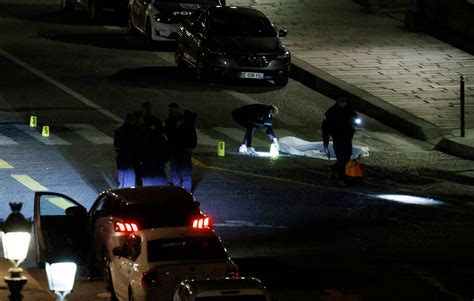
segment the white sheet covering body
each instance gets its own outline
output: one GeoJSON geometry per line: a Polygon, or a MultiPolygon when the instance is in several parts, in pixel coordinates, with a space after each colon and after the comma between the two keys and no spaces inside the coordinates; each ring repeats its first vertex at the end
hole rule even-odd
{"type": "MultiPolygon", "coordinates": [[[[280,147],[280,152],[288,154],[309,157],[323,159],[328,159],[327,155],[324,151],[323,142],[312,142],[306,141],[295,137],[289,136],[279,138],[278,142],[280,147]]],[[[352,152],[352,159],[363,158],[369,156],[369,148],[367,147],[357,145],[353,145],[352,152]]],[[[330,160],[336,160],[332,142],[331,141],[328,147],[330,154],[330,160]]]]}

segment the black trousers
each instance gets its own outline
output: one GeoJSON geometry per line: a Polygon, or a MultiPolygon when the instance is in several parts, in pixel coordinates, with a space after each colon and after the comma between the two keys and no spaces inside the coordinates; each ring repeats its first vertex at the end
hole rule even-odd
{"type": "Polygon", "coordinates": [[[337,174],[340,180],[345,180],[346,178],[345,168],[347,164],[351,158],[352,154],[352,139],[342,137],[342,138],[337,137],[333,137],[333,145],[337,160],[335,167],[337,174]]]}

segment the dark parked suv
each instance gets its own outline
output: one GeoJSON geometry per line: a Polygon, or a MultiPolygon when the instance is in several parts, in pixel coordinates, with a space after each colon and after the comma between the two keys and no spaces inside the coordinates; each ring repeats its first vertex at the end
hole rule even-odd
{"type": "Polygon", "coordinates": [[[286,36],[287,32],[284,30],[276,31],[271,23],[263,13],[255,9],[227,6],[214,6],[216,7],[203,8],[196,11],[182,23],[178,31],[178,44],[175,56],[176,62],[179,67],[191,67],[195,72],[198,79],[206,75],[210,75],[261,80],[274,80],[277,85],[283,86],[287,84],[291,61],[290,51],[281,42],[280,37],[286,36]]]}

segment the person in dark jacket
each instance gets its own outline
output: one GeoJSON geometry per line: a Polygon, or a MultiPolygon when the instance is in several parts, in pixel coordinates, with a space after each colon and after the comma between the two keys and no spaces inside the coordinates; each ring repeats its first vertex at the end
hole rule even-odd
{"type": "Polygon", "coordinates": [[[136,179],[135,166],[137,159],[137,152],[138,134],[136,125],[137,121],[135,114],[127,114],[124,123],[114,131],[114,147],[116,155],[116,161],[118,176],[119,188],[134,187],[136,184],[136,179]]]}
{"type": "Polygon", "coordinates": [[[167,138],[169,143],[173,145],[173,139],[175,139],[176,135],[177,124],[183,117],[180,111],[179,105],[175,103],[170,103],[168,106],[168,118],[166,119],[163,131],[167,138]]]}
{"type": "Polygon", "coordinates": [[[355,131],[353,126],[357,117],[355,110],[347,103],[347,99],[345,96],[341,96],[336,100],[336,104],[329,108],[325,113],[322,125],[323,145],[325,151],[328,152],[328,149],[330,137],[332,138],[334,151],[336,155],[337,161],[335,165],[331,169],[331,177],[336,174],[338,177],[340,185],[345,185],[346,176],[345,169],[346,165],[351,158],[352,154],[352,141],[355,131]]]}
{"type": "Polygon", "coordinates": [[[154,116],[153,108],[152,104],[149,102],[144,102],[142,105],[143,111],[143,115],[144,123],[147,124],[153,124],[158,131],[162,131],[163,125],[161,120],[155,115],[154,116]]]}
{"type": "Polygon", "coordinates": [[[197,145],[197,135],[195,123],[197,114],[186,109],[183,113],[183,118],[178,121],[175,134],[170,137],[171,141],[173,141],[172,146],[170,165],[171,168],[172,182],[174,186],[182,187],[191,193],[192,187],[192,151],[197,145]]]}
{"type": "Polygon", "coordinates": [[[273,142],[277,143],[277,138],[272,128],[273,117],[278,113],[278,109],[275,105],[252,104],[250,105],[246,105],[232,111],[232,117],[236,122],[245,127],[246,131],[241,145],[238,152],[244,153],[255,154],[255,150],[252,146],[252,138],[256,127],[257,128],[265,128],[265,132],[273,142]]]}
{"type": "Polygon", "coordinates": [[[168,183],[164,168],[165,164],[169,161],[169,149],[168,144],[161,130],[162,122],[158,120],[148,119],[143,126],[140,137],[140,167],[142,186],[154,186],[167,185],[168,183]]]}

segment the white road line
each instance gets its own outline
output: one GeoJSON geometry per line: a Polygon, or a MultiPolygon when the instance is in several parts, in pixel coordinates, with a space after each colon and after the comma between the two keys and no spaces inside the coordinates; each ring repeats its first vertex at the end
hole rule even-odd
{"type": "MultiPolygon", "coordinates": [[[[245,103],[250,104],[259,104],[261,103],[245,94],[235,91],[227,90],[222,91],[236,98],[245,103]]],[[[275,116],[275,120],[276,119],[280,120],[287,125],[292,126],[302,126],[302,123],[295,119],[291,117],[290,117],[284,113],[280,112],[279,114],[275,116]]]]}
{"type": "Polygon", "coordinates": [[[91,125],[87,124],[66,124],[66,126],[87,140],[94,144],[102,145],[107,144],[113,144],[113,138],[100,131],[91,125]]]}
{"type": "Polygon", "coordinates": [[[175,61],[175,57],[174,53],[168,52],[155,52],[154,54],[164,61],[165,62],[170,66],[176,66],[175,61]]]}
{"type": "MultiPolygon", "coordinates": [[[[235,141],[241,142],[243,138],[245,133],[245,129],[231,128],[216,127],[212,129],[214,129],[218,132],[219,132],[235,141]]],[[[252,145],[255,146],[267,146],[269,147],[271,141],[269,139],[268,141],[264,141],[255,137],[255,135],[254,134],[252,141],[252,145]]],[[[220,139],[224,141],[226,140],[224,139],[220,139]]]]}
{"type": "Polygon", "coordinates": [[[124,31],[124,28],[117,26],[104,26],[104,28],[109,30],[116,31],[124,31]]]}
{"type": "Polygon", "coordinates": [[[39,70],[31,66],[25,62],[19,59],[8,52],[1,48],[0,49],[0,54],[9,59],[15,63],[41,78],[47,81],[61,90],[75,98],[84,104],[100,112],[114,121],[119,123],[123,123],[123,119],[117,116],[111,112],[107,110],[96,104],[81,94],[73,90],[62,83],[56,80],[39,70]]]}
{"type": "Polygon", "coordinates": [[[33,191],[48,191],[48,188],[47,188],[43,186],[39,183],[27,175],[17,174],[11,174],[11,176],[23,185],[29,189],[33,191]]]}
{"type": "Polygon", "coordinates": [[[9,145],[17,145],[17,143],[15,141],[8,137],[1,134],[0,135],[0,145],[4,146],[9,145]]]}
{"type": "Polygon", "coordinates": [[[71,145],[71,143],[51,133],[49,137],[43,137],[35,128],[31,128],[27,125],[15,125],[16,127],[32,137],[37,140],[47,145],[71,145]]]}
{"type": "Polygon", "coordinates": [[[198,129],[197,132],[198,139],[198,143],[199,145],[210,146],[216,146],[217,148],[217,145],[220,140],[212,138],[205,132],[205,130],[198,129]]]}

